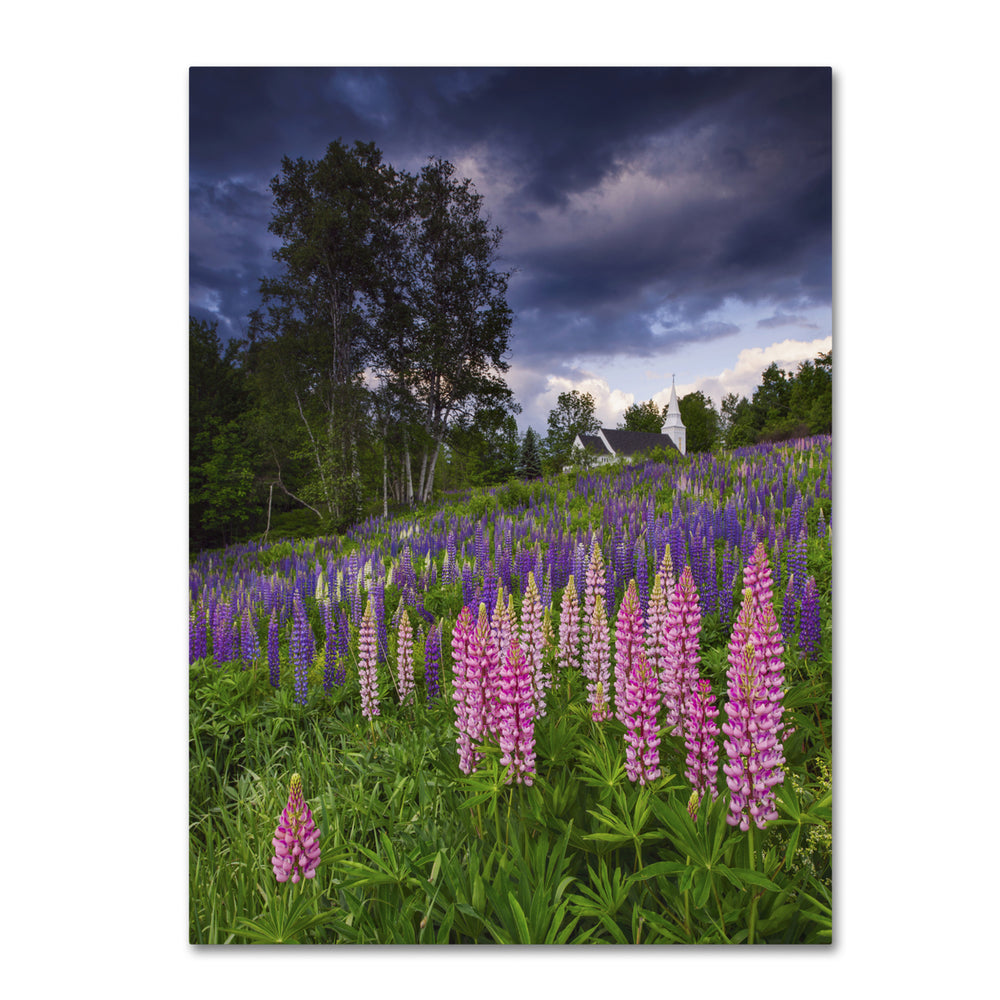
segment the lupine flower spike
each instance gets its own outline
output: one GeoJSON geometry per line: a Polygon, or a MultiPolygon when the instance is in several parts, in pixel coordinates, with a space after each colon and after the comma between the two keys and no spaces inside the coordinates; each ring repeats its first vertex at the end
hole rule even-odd
{"type": "Polygon", "coordinates": [[[641,647],[631,664],[621,696],[616,691],[616,702],[623,715],[626,728],[626,773],[631,781],[644,784],[660,777],[657,726],[656,718],[660,703],[659,683],[655,674],[650,668],[641,647]]]}
{"type": "Polygon", "coordinates": [[[275,878],[280,882],[291,880],[295,884],[303,878],[314,879],[321,853],[318,830],[303,796],[301,779],[298,774],[292,774],[288,801],[281,815],[272,843],[275,853],[271,860],[275,878]]]}
{"type": "Polygon", "coordinates": [[[361,622],[359,640],[359,677],[361,689],[362,714],[366,718],[371,719],[380,714],[378,682],[377,639],[373,602],[369,598],[361,622]]]}
{"type": "Polygon", "coordinates": [[[510,769],[507,780],[531,785],[535,771],[534,728],[535,709],[533,702],[531,670],[516,640],[508,648],[502,663],[500,678],[500,694],[499,742],[503,754],[499,762],[510,769]]]}
{"type": "Polygon", "coordinates": [[[622,695],[629,676],[640,654],[643,654],[643,662],[648,666],[644,653],[645,639],[641,608],[639,604],[635,580],[630,580],[620,606],[616,626],[614,685],[613,697],[616,717],[625,724],[625,712],[622,695]]]}
{"type": "Polygon", "coordinates": [[[397,636],[397,658],[398,692],[400,704],[404,703],[414,690],[413,659],[413,635],[407,610],[401,603],[397,636]]]}
{"type": "Polygon", "coordinates": [[[587,681],[588,701],[591,707],[593,721],[600,722],[610,718],[607,693],[609,686],[610,664],[610,634],[602,596],[597,593],[584,646],[583,672],[587,681]]]}

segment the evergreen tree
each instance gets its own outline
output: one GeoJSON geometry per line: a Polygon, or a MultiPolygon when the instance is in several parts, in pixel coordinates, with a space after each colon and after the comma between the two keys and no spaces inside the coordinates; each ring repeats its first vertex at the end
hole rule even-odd
{"type": "Polygon", "coordinates": [[[520,462],[518,473],[521,478],[530,480],[540,478],[542,474],[541,459],[538,437],[533,429],[529,427],[525,433],[521,447],[520,462]]]}

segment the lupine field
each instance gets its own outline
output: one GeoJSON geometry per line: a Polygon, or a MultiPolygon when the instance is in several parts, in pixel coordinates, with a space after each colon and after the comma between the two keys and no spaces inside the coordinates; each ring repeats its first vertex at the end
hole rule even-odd
{"type": "Polygon", "coordinates": [[[826,436],[614,467],[458,496],[410,516],[369,519],[339,537],[248,544],[199,554],[190,566],[190,941],[196,943],[825,944],[832,935],[832,438],[826,436]]]}

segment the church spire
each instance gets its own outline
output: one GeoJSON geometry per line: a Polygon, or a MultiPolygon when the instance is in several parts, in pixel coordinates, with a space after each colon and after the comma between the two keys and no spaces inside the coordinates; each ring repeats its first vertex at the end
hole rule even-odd
{"type": "Polygon", "coordinates": [[[683,456],[686,452],[686,430],[681,417],[676,393],[675,376],[672,375],[672,383],[669,401],[662,428],[662,433],[669,436],[678,450],[683,456]]]}

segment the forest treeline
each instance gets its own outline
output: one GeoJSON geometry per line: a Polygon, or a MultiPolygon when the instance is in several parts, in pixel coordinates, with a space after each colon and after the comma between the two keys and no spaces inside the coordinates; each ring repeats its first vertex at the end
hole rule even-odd
{"type": "MultiPolygon", "coordinates": [[[[505,381],[512,315],[505,298],[510,273],[499,266],[500,229],[491,226],[471,181],[457,179],[452,163],[434,158],[416,175],[392,168],[373,144],[334,142],[320,161],[285,159],[271,185],[275,205],[269,229],[278,239],[279,276],[260,280],[262,307],[250,314],[245,338],[222,343],[216,324],[189,318],[189,540],[192,551],[233,543],[267,531],[321,534],[340,530],[367,514],[416,507],[447,491],[554,474],[574,460],[573,439],[598,427],[593,397],[576,391],[560,394],[543,437],[530,428],[521,436],[515,423],[520,407],[505,381]]],[[[751,398],[726,396],[720,413],[700,391],[678,399],[690,452],[829,431],[832,423],[832,357],[828,351],[789,374],[771,364],[751,398]]],[[[629,407],[619,427],[659,431],[664,416],[652,400],[629,407]]]]}

